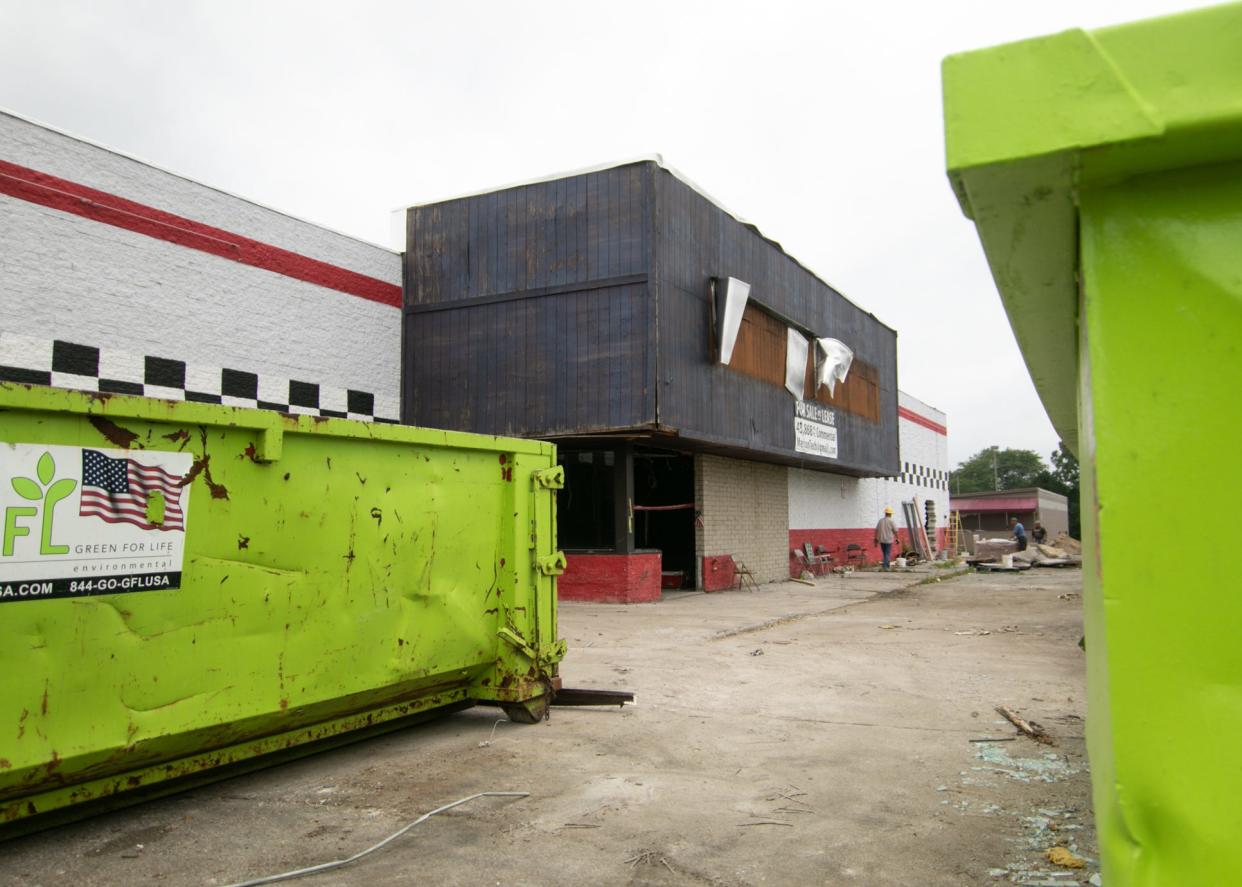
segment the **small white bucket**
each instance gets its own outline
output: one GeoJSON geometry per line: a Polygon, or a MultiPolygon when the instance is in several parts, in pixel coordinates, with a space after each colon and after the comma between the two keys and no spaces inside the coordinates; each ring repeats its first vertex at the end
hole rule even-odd
{"type": "Polygon", "coordinates": [[[894,560],[894,566],[900,569],[903,569],[907,567],[907,559],[903,557],[899,557],[894,560]]]}
{"type": "Polygon", "coordinates": [[[1012,568],[1014,559],[1012,554],[1003,554],[1002,557],[1002,566],[1005,568],[1012,568]]]}

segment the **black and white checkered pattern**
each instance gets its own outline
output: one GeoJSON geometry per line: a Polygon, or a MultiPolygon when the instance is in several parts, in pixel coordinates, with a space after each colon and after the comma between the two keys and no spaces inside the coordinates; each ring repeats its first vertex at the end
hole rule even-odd
{"type": "Polygon", "coordinates": [[[924,488],[949,490],[949,472],[909,462],[903,462],[902,471],[898,476],[888,479],[924,488]]]}
{"type": "Polygon", "coordinates": [[[0,380],[96,392],[114,393],[272,410],[287,413],[396,424],[399,417],[376,415],[374,393],[326,386],[311,382],[266,376],[244,370],[186,365],[185,361],[153,355],[135,355],[67,341],[43,339],[0,331],[0,380]]]}

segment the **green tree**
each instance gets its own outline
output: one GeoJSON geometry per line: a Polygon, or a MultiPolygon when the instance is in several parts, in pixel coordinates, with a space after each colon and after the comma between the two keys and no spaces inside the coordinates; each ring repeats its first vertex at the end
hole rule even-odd
{"type": "Polygon", "coordinates": [[[1016,449],[1003,449],[993,446],[982,450],[960,464],[955,471],[951,472],[950,489],[953,494],[1039,486],[1041,479],[1050,474],[1048,467],[1035,451],[1016,449]]]}
{"type": "Polygon", "coordinates": [[[1080,507],[1080,474],[1078,460],[1068,449],[1063,442],[1059,442],[1058,450],[1051,454],[1053,469],[1045,488],[1062,494],[1067,497],[1069,532],[1072,537],[1081,540],[1080,507]]]}
{"type": "Polygon", "coordinates": [[[1005,449],[994,446],[982,450],[962,463],[951,474],[950,491],[955,494],[1027,487],[1038,487],[1067,496],[1069,534],[1081,540],[1079,462],[1062,441],[1050,457],[1051,469],[1034,451],[1005,449]]]}
{"type": "Polygon", "coordinates": [[[1077,459],[1068,449],[1062,441],[1057,450],[1051,454],[1051,460],[1053,467],[1053,474],[1067,487],[1075,489],[1079,488],[1079,464],[1077,459]]]}

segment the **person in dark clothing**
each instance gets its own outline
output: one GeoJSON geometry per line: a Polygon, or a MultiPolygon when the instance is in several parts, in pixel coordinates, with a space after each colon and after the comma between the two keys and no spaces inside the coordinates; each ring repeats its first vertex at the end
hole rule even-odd
{"type": "Polygon", "coordinates": [[[1027,538],[1024,525],[1015,518],[1011,518],[1012,532],[1013,536],[1017,543],[1017,551],[1024,551],[1027,547],[1027,538]]]}
{"type": "Polygon", "coordinates": [[[1031,537],[1036,544],[1044,544],[1047,536],[1047,530],[1043,527],[1039,521],[1035,521],[1033,527],[1031,534],[1031,537]]]}

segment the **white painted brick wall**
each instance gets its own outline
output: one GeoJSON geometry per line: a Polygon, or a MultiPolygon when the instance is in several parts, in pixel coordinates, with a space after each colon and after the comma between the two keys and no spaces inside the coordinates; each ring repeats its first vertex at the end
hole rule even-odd
{"type": "MultiPolygon", "coordinates": [[[[4,306],[3,330],[32,338],[56,338],[134,355],[153,355],[186,361],[191,367],[228,367],[269,376],[374,393],[377,415],[397,417],[400,385],[400,309],[0,194],[0,302],[4,306]]],[[[323,229],[20,119],[0,113],[0,158],[401,286],[400,254],[323,229]]]]}
{"type": "MultiPolygon", "coordinates": [[[[790,529],[852,529],[873,527],[887,506],[893,508],[899,526],[904,527],[899,501],[916,498],[921,502],[930,499],[936,503],[938,525],[942,527],[949,508],[947,436],[905,418],[899,418],[899,445],[903,476],[898,478],[860,478],[796,469],[789,470],[788,517],[790,529]],[[939,473],[934,477],[921,477],[919,470],[939,473]]],[[[899,405],[943,426],[947,424],[946,414],[900,391],[899,405]]]]}
{"type": "Polygon", "coordinates": [[[696,502],[701,514],[702,527],[696,530],[696,544],[699,556],[730,555],[743,562],[752,570],[757,581],[768,582],[788,579],[788,469],[780,466],[708,455],[700,455],[695,458],[696,502]]]}
{"type": "Polygon", "coordinates": [[[0,158],[5,160],[298,253],[366,275],[397,284],[401,282],[399,255],[389,250],[279,212],[253,202],[166,171],[155,166],[0,111],[0,158]]]}

